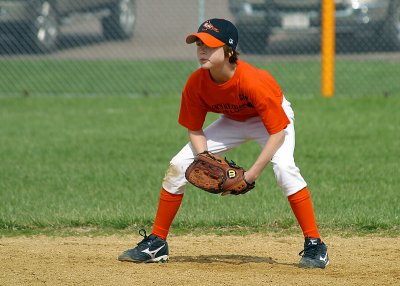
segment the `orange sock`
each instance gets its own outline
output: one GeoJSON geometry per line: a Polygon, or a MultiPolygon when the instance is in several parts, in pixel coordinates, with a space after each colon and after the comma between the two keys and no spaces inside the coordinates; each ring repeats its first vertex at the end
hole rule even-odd
{"type": "Polygon", "coordinates": [[[305,237],[320,238],[314,212],[310,195],[309,191],[307,186],[298,192],[288,197],[292,210],[296,217],[305,237]]]}
{"type": "Polygon", "coordinates": [[[161,190],[159,203],[153,228],[152,233],[165,240],[168,234],[170,227],[181,204],[183,198],[183,194],[172,194],[168,192],[162,188],[161,190]]]}

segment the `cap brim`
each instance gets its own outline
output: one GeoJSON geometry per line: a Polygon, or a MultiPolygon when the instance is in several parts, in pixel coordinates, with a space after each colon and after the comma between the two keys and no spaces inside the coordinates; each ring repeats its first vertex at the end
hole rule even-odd
{"type": "Polygon", "coordinates": [[[187,44],[191,44],[197,41],[197,39],[200,39],[205,45],[209,47],[214,48],[220,47],[225,45],[226,44],[213,36],[207,33],[200,32],[198,33],[192,34],[186,37],[186,42],[187,44]]]}

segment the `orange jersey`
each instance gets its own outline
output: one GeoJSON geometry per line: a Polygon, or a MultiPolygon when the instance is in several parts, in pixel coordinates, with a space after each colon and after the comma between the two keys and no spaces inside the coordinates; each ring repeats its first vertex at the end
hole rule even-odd
{"type": "Polygon", "coordinates": [[[206,116],[207,112],[221,113],[231,119],[239,121],[244,121],[252,117],[260,116],[269,134],[273,134],[285,129],[290,122],[285,113],[282,107],[283,93],[275,80],[267,71],[258,69],[248,63],[239,60],[233,77],[228,81],[222,84],[217,84],[212,80],[208,70],[204,69],[199,69],[190,76],[183,91],[182,96],[179,118],[179,123],[183,126],[191,130],[198,130],[202,129],[206,116]]]}

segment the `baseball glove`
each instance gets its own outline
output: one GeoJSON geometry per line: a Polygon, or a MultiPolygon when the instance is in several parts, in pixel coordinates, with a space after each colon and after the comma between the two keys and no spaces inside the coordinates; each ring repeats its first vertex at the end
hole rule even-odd
{"type": "Polygon", "coordinates": [[[205,191],[215,194],[224,194],[222,195],[230,194],[237,195],[246,193],[255,187],[255,182],[249,184],[244,177],[245,170],[241,167],[237,165],[233,161],[229,161],[207,151],[204,151],[196,156],[194,160],[187,169],[185,173],[186,179],[195,186],[205,191]]]}

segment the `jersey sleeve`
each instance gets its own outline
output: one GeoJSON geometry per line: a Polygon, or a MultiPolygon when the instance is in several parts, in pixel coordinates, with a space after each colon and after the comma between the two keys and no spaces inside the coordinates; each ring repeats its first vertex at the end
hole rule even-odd
{"type": "Polygon", "coordinates": [[[255,85],[254,81],[251,87],[249,92],[251,101],[260,117],[269,134],[274,134],[286,128],[290,122],[282,106],[283,98],[283,93],[278,85],[272,77],[269,74],[259,79],[255,85]]]}
{"type": "Polygon", "coordinates": [[[285,129],[290,122],[285,113],[282,107],[282,99],[280,100],[277,98],[270,97],[266,97],[261,103],[256,105],[256,108],[269,134],[273,134],[277,133],[282,130],[285,129]]]}
{"type": "Polygon", "coordinates": [[[193,79],[189,79],[182,93],[182,96],[178,123],[190,130],[198,130],[202,129],[207,113],[207,111],[202,102],[199,95],[196,91],[201,89],[194,87],[193,79]]]}

